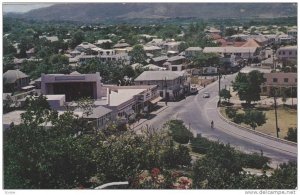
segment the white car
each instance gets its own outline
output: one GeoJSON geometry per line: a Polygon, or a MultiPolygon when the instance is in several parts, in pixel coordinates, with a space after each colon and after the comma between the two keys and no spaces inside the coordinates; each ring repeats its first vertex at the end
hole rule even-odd
{"type": "Polygon", "coordinates": [[[209,98],[210,96],[211,95],[207,92],[204,92],[203,97],[204,98],[209,98]]]}

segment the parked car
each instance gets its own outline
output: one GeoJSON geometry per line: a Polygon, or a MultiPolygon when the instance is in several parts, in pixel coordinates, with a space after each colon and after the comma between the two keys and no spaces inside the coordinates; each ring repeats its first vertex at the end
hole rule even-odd
{"type": "Polygon", "coordinates": [[[204,92],[203,97],[204,98],[209,98],[210,96],[211,95],[207,92],[204,92]]]}
{"type": "Polygon", "coordinates": [[[191,86],[190,90],[190,94],[197,94],[198,92],[197,86],[196,85],[192,85],[194,86],[191,86]]]}

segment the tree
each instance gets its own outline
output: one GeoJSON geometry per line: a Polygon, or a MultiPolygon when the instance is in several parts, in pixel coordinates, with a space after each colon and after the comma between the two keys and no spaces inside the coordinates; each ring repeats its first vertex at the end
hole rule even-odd
{"type": "Polygon", "coordinates": [[[131,57],[131,63],[135,63],[146,64],[146,62],[147,56],[145,51],[144,50],[142,45],[135,45],[131,51],[130,50],[129,54],[131,57]]]}
{"type": "Polygon", "coordinates": [[[73,49],[74,48],[78,45],[82,43],[84,39],[84,32],[81,30],[77,30],[73,35],[70,42],[70,47],[73,49]]]}
{"type": "Polygon", "coordinates": [[[292,127],[288,128],[288,130],[287,135],[284,139],[295,142],[297,142],[297,127],[293,128],[292,127]]]}
{"type": "Polygon", "coordinates": [[[231,107],[226,107],[225,111],[226,115],[230,118],[234,118],[237,112],[236,109],[235,109],[231,107]]]}
{"type": "Polygon", "coordinates": [[[83,115],[86,116],[88,116],[92,114],[93,112],[93,108],[95,107],[94,102],[91,98],[85,97],[83,98],[81,98],[75,102],[77,104],[77,108],[81,109],[83,111],[83,115]]]}
{"type": "Polygon", "coordinates": [[[181,42],[178,47],[178,49],[179,53],[184,51],[190,46],[185,42],[181,42]]]}
{"type": "Polygon", "coordinates": [[[225,31],[225,36],[231,36],[237,33],[237,31],[233,28],[226,28],[225,31]]]}
{"type": "Polygon", "coordinates": [[[260,111],[254,110],[246,110],[245,114],[244,115],[244,120],[243,122],[248,125],[249,125],[254,129],[258,126],[260,126],[266,123],[266,117],[265,113],[264,113],[260,111]]]}
{"type": "Polygon", "coordinates": [[[220,92],[220,97],[226,99],[224,100],[230,101],[228,100],[232,97],[229,90],[225,89],[222,89],[220,92]]]}
{"type": "Polygon", "coordinates": [[[260,95],[261,89],[260,87],[263,82],[264,84],[264,81],[263,74],[258,71],[254,70],[255,71],[251,71],[249,74],[239,73],[236,77],[234,82],[232,82],[233,86],[233,89],[235,92],[236,90],[240,100],[245,100],[247,104],[251,104],[252,101],[256,101],[260,100],[260,95]]]}
{"type": "Polygon", "coordinates": [[[214,53],[200,53],[200,54],[194,57],[194,59],[192,59],[193,63],[192,62],[193,66],[194,66],[198,68],[203,67],[211,66],[215,66],[219,64],[220,60],[218,55],[214,53]]]}

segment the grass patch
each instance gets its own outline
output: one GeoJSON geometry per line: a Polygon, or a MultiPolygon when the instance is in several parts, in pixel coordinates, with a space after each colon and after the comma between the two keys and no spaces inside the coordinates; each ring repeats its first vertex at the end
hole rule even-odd
{"type": "MultiPolygon", "coordinates": [[[[279,137],[283,139],[287,134],[289,126],[290,127],[297,127],[297,110],[288,107],[280,106],[279,106],[277,110],[278,122],[278,127],[280,128],[279,137]]],[[[260,111],[263,111],[266,115],[267,120],[266,123],[261,126],[258,126],[255,130],[259,131],[266,134],[277,137],[276,136],[275,125],[275,112],[274,108],[254,108],[260,111]]],[[[225,108],[220,108],[220,113],[227,118],[229,117],[226,115],[225,108]]],[[[243,109],[239,109],[238,108],[237,113],[243,113],[243,109]]],[[[245,124],[241,124],[241,125],[246,127],[251,128],[251,127],[245,124]]]]}

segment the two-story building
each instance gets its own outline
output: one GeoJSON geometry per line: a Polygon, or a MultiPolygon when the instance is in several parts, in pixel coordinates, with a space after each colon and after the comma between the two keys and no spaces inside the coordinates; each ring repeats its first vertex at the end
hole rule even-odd
{"type": "Polygon", "coordinates": [[[201,54],[202,50],[202,48],[198,47],[190,47],[186,49],[185,52],[185,57],[187,58],[191,58],[196,57],[196,56],[201,54]]]}
{"type": "Polygon", "coordinates": [[[297,58],[297,46],[285,46],[287,47],[282,47],[278,49],[277,49],[276,53],[276,57],[280,60],[282,61],[295,60],[296,62],[297,58]]]}
{"type": "Polygon", "coordinates": [[[223,56],[230,56],[233,54],[237,57],[239,57],[243,59],[252,59],[256,57],[257,57],[258,53],[258,48],[256,47],[206,47],[203,49],[203,53],[215,53],[219,54],[223,56]]]}
{"type": "Polygon", "coordinates": [[[175,56],[168,58],[167,62],[162,65],[168,70],[175,71],[181,71],[185,70],[187,65],[186,61],[187,61],[185,57],[183,56],[175,56]]]}
{"type": "Polygon", "coordinates": [[[157,85],[157,89],[159,93],[160,97],[161,97],[168,100],[175,100],[177,99],[184,94],[185,90],[186,82],[187,79],[184,71],[145,71],[135,79],[135,85],[157,85]]]}
{"type": "Polygon", "coordinates": [[[271,88],[274,87],[280,90],[281,91],[288,88],[289,89],[292,91],[293,90],[297,89],[297,73],[289,73],[280,72],[276,73],[264,73],[263,77],[265,78],[265,82],[262,84],[261,89],[261,95],[270,95],[271,88]]]}

